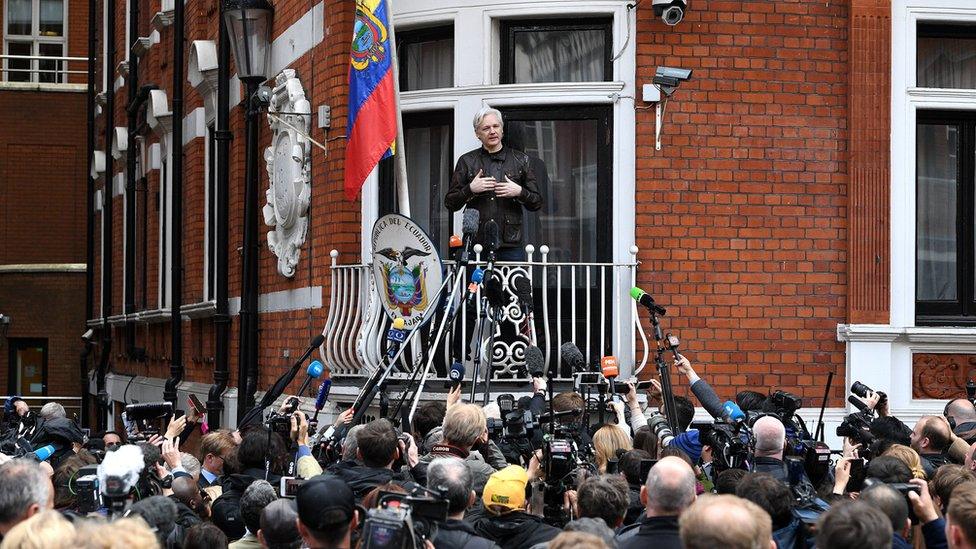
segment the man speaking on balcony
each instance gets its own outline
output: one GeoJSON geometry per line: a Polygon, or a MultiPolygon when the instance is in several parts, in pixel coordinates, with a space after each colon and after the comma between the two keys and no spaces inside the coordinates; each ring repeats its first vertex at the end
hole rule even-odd
{"type": "Polygon", "coordinates": [[[454,170],[450,187],[445,197],[445,206],[452,212],[467,207],[477,209],[480,213],[479,229],[475,241],[485,246],[485,226],[491,219],[497,224],[499,240],[496,259],[500,261],[521,261],[526,259],[523,245],[523,210],[536,211],[542,207],[542,199],[536,184],[536,178],[530,158],[523,152],[502,145],[504,124],[502,116],[498,110],[486,107],[479,111],[473,121],[475,134],[483,146],[461,155],[454,170]]]}

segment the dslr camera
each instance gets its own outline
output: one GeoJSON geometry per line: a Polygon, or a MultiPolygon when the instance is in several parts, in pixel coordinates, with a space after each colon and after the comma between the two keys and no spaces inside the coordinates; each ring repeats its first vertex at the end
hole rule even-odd
{"type": "Polygon", "coordinates": [[[447,500],[430,497],[420,497],[403,494],[381,491],[377,500],[377,508],[369,510],[362,531],[362,549],[404,549],[424,546],[426,541],[433,539],[437,531],[437,525],[447,520],[449,504],[447,500]]]}

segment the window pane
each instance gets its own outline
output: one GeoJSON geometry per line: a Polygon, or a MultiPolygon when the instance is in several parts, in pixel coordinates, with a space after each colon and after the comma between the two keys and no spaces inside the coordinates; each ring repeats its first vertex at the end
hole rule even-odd
{"type": "Polygon", "coordinates": [[[451,215],[443,206],[443,196],[447,191],[453,169],[451,154],[451,133],[449,125],[416,128],[407,128],[404,134],[411,209],[412,218],[422,227],[426,229],[442,254],[447,251],[447,237],[450,233],[449,221],[451,215]]]}
{"type": "Polygon", "coordinates": [[[32,33],[31,24],[32,16],[31,12],[32,8],[31,0],[7,0],[7,35],[26,35],[30,36],[32,33]]]}
{"type": "Polygon", "coordinates": [[[919,37],[917,43],[917,85],[921,87],[976,89],[976,38],[919,37]]]}
{"type": "MultiPolygon", "coordinates": [[[[14,82],[29,82],[31,79],[31,61],[28,59],[7,59],[6,62],[7,71],[5,76],[7,81],[14,82]]],[[[31,52],[32,43],[18,43],[12,42],[8,44],[8,55],[29,56],[33,53],[31,52]]]]}
{"type": "Polygon", "coordinates": [[[405,76],[405,85],[401,91],[406,91],[452,87],[454,82],[453,65],[453,38],[403,43],[400,55],[401,63],[405,76]]]}
{"type": "Polygon", "coordinates": [[[595,120],[507,120],[505,126],[506,140],[513,148],[523,150],[531,158],[544,205],[538,213],[525,213],[526,235],[524,242],[538,247],[544,244],[550,246],[549,261],[560,262],[598,262],[597,237],[598,228],[597,209],[598,187],[597,183],[599,122],[595,120]]]}
{"type": "Polygon", "coordinates": [[[958,173],[959,127],[945,124],[919,124],[917,131],[917,248],[916,299],[922,301],[944,301],[957,299],[957,242],[956,225],[958,173]]]}
{"type": "Polygon", "coordinates": [[[39,32],[41,36],[57,37],[64,36],[64,7],[63,0],[40,0],[39,11],[40,11],[39,32]]]}
{"type": "MultiPolygon", "coordinates": [[[[50,83],[63,82],[63,60],[38,60],[39,70],[37,81],[45,83],[50,83]]],[[[63,44],[57,44],[41,43],[38,48],[40,57],[63,57],[63,44]]]]}
{"type": "Polygon", "coordinates": [[[583,30],[575,29],[562,29],[555,27],[550,29],[528,30],[516,30],[513,34],[514,60],[514,83],[577,82],[606,80],[605,67],[607,57],[605,33],[602,29],[583,30]]]}

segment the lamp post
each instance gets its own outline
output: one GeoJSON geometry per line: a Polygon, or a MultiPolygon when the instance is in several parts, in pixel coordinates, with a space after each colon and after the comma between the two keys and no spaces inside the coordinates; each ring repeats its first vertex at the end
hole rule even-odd
{"type": "Polygon", "coordinates": [[[270,99],[270,91],[260,86],[267,78],[270,53],[270,37],[274,8],[267,0],[225,0],[223,13],[226,28],[239,79],[246,84],[246,137],[245,196],[239,347],[237,419],[241,419],[248,408],[252,406],[257,377],[258,339],[258,172],[258,153],[259,115],[270,99]]]}

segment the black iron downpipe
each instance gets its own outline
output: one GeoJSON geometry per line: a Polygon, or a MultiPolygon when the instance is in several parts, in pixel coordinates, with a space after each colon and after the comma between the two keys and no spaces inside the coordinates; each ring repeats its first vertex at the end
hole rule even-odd
{"type": "Polygon", "coordinates": [[[215,360],[213,378],[214,383],[209,389],[207,404],[209,425],[214,429],[220,426],[224,407],[221,398],[227,387],[229,376],[229,338],[230,318],[228,308],[228,268],[229,224],[228,220],[229,200],[229,148],[231,136],[229,129],[229,76],[230,50],[225,27],[223,2],[219,2],[220,6],[219,22],[218,57],[217,119],[215,140],[217,145],[217,167],[216,198],[217,202],[216,239],[216,285],[214,325],[215,335],[215,360]]]}
{"type": "MultiPolygon", "coordinates": [[[[134,299],[135,279],[135,253],[136,231],[135,220],[136,198],[136,152],[135,142],[137,119],[133,110],[139,91],[138,57],[130,53],[128,63],[128,75],[126,83],[127,93],[127,138],[125,204],[124,243],[123,312],[126,316],[124,324],[125,353],[128,358],[133,358],[135,343],[135,324],[127,318],[135,312],[134,299]]],[[[129,4],[129,26],[132,36],[138,35],[139,9],[139,1],[129,4]]],[[[133,43],[126,43],[127,52],[131,52],[133,43]]]]}
{"type": "MultiPolygon", "coordinates": [[[[94,161],[95,139],[95,69],[97,45],[97,4],[92,0],[88,7],[88,34],[87,113],[86,151],[87,155],[86,186],[86,278],[85,323],[81,331],[87,331],[87,321],[93,318],[94,294],[94,203],[95,181],[92,175],[94,161]]],[[[81,426],[90,427],[90,405],[88,381],[88,361],[93,347],[89,341],[85,341],[80,359],[81,417],[81,426]]]]}
{"type": "Polygon", "coordinates": [[[114,160],[111,152],[113,143],[115,114],[114,87],[114,62],[116,54],[115,33],[115,0],[105,0],[109,24],[106,29],[107,59],[106,66],[109,73],[106,78],[107,82],[105,112],[105,160],[102,247],[102,286],[101,290],[102,308],[102,325],[101,329],[102,345],[100,360],[96,375],[97,401],[98,412],[95,416],[98,430],[105,430],[108,418],[109,404],[106,386],[106,376],[110,359],[112,343],[112,334],[107,319],[112,313],[113,265],[113,208],[114,160]]]}
{"type": "Polygon", "coordinates": [[[174,4],[174,25],[173,48],[172,151],[171,155],[173,203],[172,212],[172,239],[171,286],[172,292],[171,315],[171,354],[170,377],[165,384],[163,398],[177,406],[177,387],[184,377],[182,334],[182,316],[181,312],[183,284],[183,186],[184,164],[183,138],[184,98],[183,86],[184,78],[184,1],[176,0],[174,4]]]}
{"type": "Polygon", "coordinates": [[[242,282],[240,344],[240,360],[238,372],[238,421],[242,420],[246,411],[253,406],[258,374],[258,236],[257,215],[258,193],[257,151],[258,147],[258,116],[260,109],[254,103],[254,96],[261,82],[250,79],[247,81],[245,101],[246,111],[246,156],[244,226],[242,282]]]}

